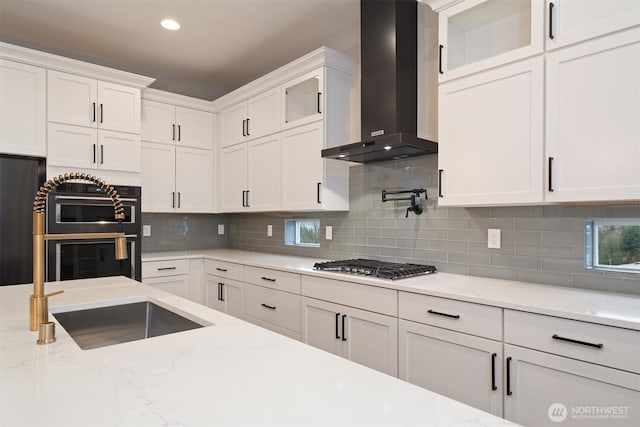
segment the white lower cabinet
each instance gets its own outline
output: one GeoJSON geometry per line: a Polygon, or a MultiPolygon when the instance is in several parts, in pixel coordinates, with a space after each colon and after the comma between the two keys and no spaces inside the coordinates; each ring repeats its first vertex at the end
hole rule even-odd
{"type": "Polygon", "coordinates": [[[381,372],[397,377],[398,373],[397,355],[398,329],[398,322],[397,318],[311,298],[302,297],[302,341],[313,346],[338,355],[381,372]]]}
{"type": "Polygon", "coordinates": [[[552,426],[556,425],[581,427],[586,426],[640,426],[640,376],[635,374],[555,355],[511,345],[504,344],[505,364],[505,382],[504,415],[506,419],[527,426],[552,426]]]}
{"type": "Polygon", "coordinates": [[[300,295],[255,285],[249,283],[245,283],[245,293],[244,306],[245,320],[289,337],[300,340],[300,295]]]}
{"type": "Polygon", "coordinates": [[[206,300],[206,305],[212,308],[238,318],[244,318],[244,283],[240,281],[212,275],[205,273],[204,281],[206,300]]]}
{"type": "Polygon", "coordinates": [[[176,275],[172,276],[149,278],[143,278],[143,283],[184,298],[189,299],[189,275],[176,275]]]}
{"type": "Polygon", "coordinates": [[[162,290],[187,299],[191,299],[191,286],[189,260],[177,260],[149,261],[142,263],[142,283],[153,286],[162,290]]]}
{"type": "Polygon", "coordinates": [[[498,416],[503,415],[502,398],[502,342],[487,339],[400,319],[399,324],[399,378],[414,384],[498,416]]]}

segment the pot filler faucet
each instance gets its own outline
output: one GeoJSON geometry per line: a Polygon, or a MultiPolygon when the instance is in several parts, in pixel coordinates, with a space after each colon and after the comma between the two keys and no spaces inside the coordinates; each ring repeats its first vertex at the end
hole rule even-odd
{"type": "Polygon", "coordinates": [[[115,189],[101,179],[88,174],[74,172],[56,177],[46,182],[39,190],[34,199],[33,220],[33,294],[30,298],[30,324],[29,329],[32,331],[39,330],[38,344],[47,344],[55,341],[55,324],[48,321],[48,297],[64,292],[61,290],[44,295],[44,244],[45,240],[88,240],[110,238],[115,239],[115,259],[120,260],[127,259],[126,238],[124,232],[107,233],[44,234],[44,230],[47,195],[59,185],[65,182],[73,180],[87,181],[98,185],[107,195],[111,197],[114,209],[114,216],[118,223],[118,230],[121,231],[124,210],[120,197],[115,189]]]}

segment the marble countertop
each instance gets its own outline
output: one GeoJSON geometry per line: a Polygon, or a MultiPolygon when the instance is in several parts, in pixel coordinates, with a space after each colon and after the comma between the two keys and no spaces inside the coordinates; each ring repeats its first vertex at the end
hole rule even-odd
{"type": "Polygon", "coordinates": [[[46,293],[64,288],[64,293],[50,298],[50,312],[151,299],[180,312],[188,313],[212,325],[194,330],[90,350],[81,350],[63,328],[57,325],[57,343],[41,346],[35,344],[37,333],[28,331],[28,298],[32,291],[32,285],[0,286],[0,426],[209,426],[213,425],[334,426],[378,425],[489,426],[510,425],[507,421],[336,356],[184,299],[122,277],[51,283],[46,285],[46,293]]]}
{"type": "Polygon", "coordinates": [[[142,262],[172,259],[209,258],[259,267],[275,269],[410,292],[461,300],[505,308],[555,316],[619,327],[640,330],[640,297],[620,294],[576,289],[454,274],[440,273],[394,281],[340,273],[313,270],[313,263],[325,260],[226,249],[214,249],[210,250],[142,253],[142,262]]]}

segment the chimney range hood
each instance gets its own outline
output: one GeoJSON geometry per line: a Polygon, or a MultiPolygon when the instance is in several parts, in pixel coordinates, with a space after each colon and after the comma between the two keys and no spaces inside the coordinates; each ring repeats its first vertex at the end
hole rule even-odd
{"type": "Polygon", "coordinates": [[[417,138],[417,2],[413,0],[362,0],[360,4],[361,12],[361,142],[354,143],[322,150],[322,157],[362,163],[367,163],[406,158],[437,153],[437,142],[417,138]]]}

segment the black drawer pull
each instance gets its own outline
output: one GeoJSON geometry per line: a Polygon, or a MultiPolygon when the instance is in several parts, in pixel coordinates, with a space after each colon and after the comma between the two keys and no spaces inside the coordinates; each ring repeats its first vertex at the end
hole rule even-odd
{"type": "Polygon", "coordinates": [[[167,267],[157,268],[158,271],[172,270],[176,270],[178,268],[174,266],[175,267],[167,267]]]}
{"type": "Polygon", "coordinates": [[[342,341],[347,341],[345,326],[345,320],[347,316],[346,314],[344,315],[342,315],[342,341]]]}
{"type": "Polygon", "coordinates": [[[276,279],[274,278],[270,278],[262,276],[261,279],[266,281],[275,282],[276,282],[276,279]]]}
{"type": "Polygon", "coordinates": [[[439,312],[432,310],[427,310],[428,313],[441,316],[457,319],[461,318],[460,317],[460,315],[455,315],[439,312]]]}
{"type": "Polygon", "coordinates": [[[276,310],[276,306],[271,306],[264,303],[262,303],[261,306],[272,310],[276,310]]]}
{"type": "Polygon", "coordinates": [[[227,269],[216,267],[217,272],[218,271],[225,272],[229,271],[227,269]]]}
{"type": "Polygon", "coordinates": [[[341,338],[339,332],[339,321],[340,313],[336,313],[335,323],[335,327],[336,339],[340,339],[341,338]]]}
{"type": "Polygon", "coordinates": [[[604,348],[602,343],[595,344],[597,343],[592,343],[573,339],[559,336],[555,333],[552,337],[553,339],[567,342],[582,345],[600,349],[604,348]]]}
{"type": "Polygon", "coordinates": [[[219,284],[218,282],[219,290],[219,300],[224,302],[224,295],[223,293],[224,283],[220,282],[219,284]]]}
{"type": "Polygon", "coordinates": [[[506,394],[510,396],[511,395],[512,395],[510,378],[511,380],[511,363],[512,357],[507,357],[506,360],[506,394]]]}
{"type": "Polygon", "coordinates": [[[496,375],[495,377],[496,371],[495,372],[496,365],[496,361],[497,353],[492,353],[491,358],[491,365],[492,363],[491,370],[491,388],[492,392],[497,390],[496,381],[496,375]]]}

